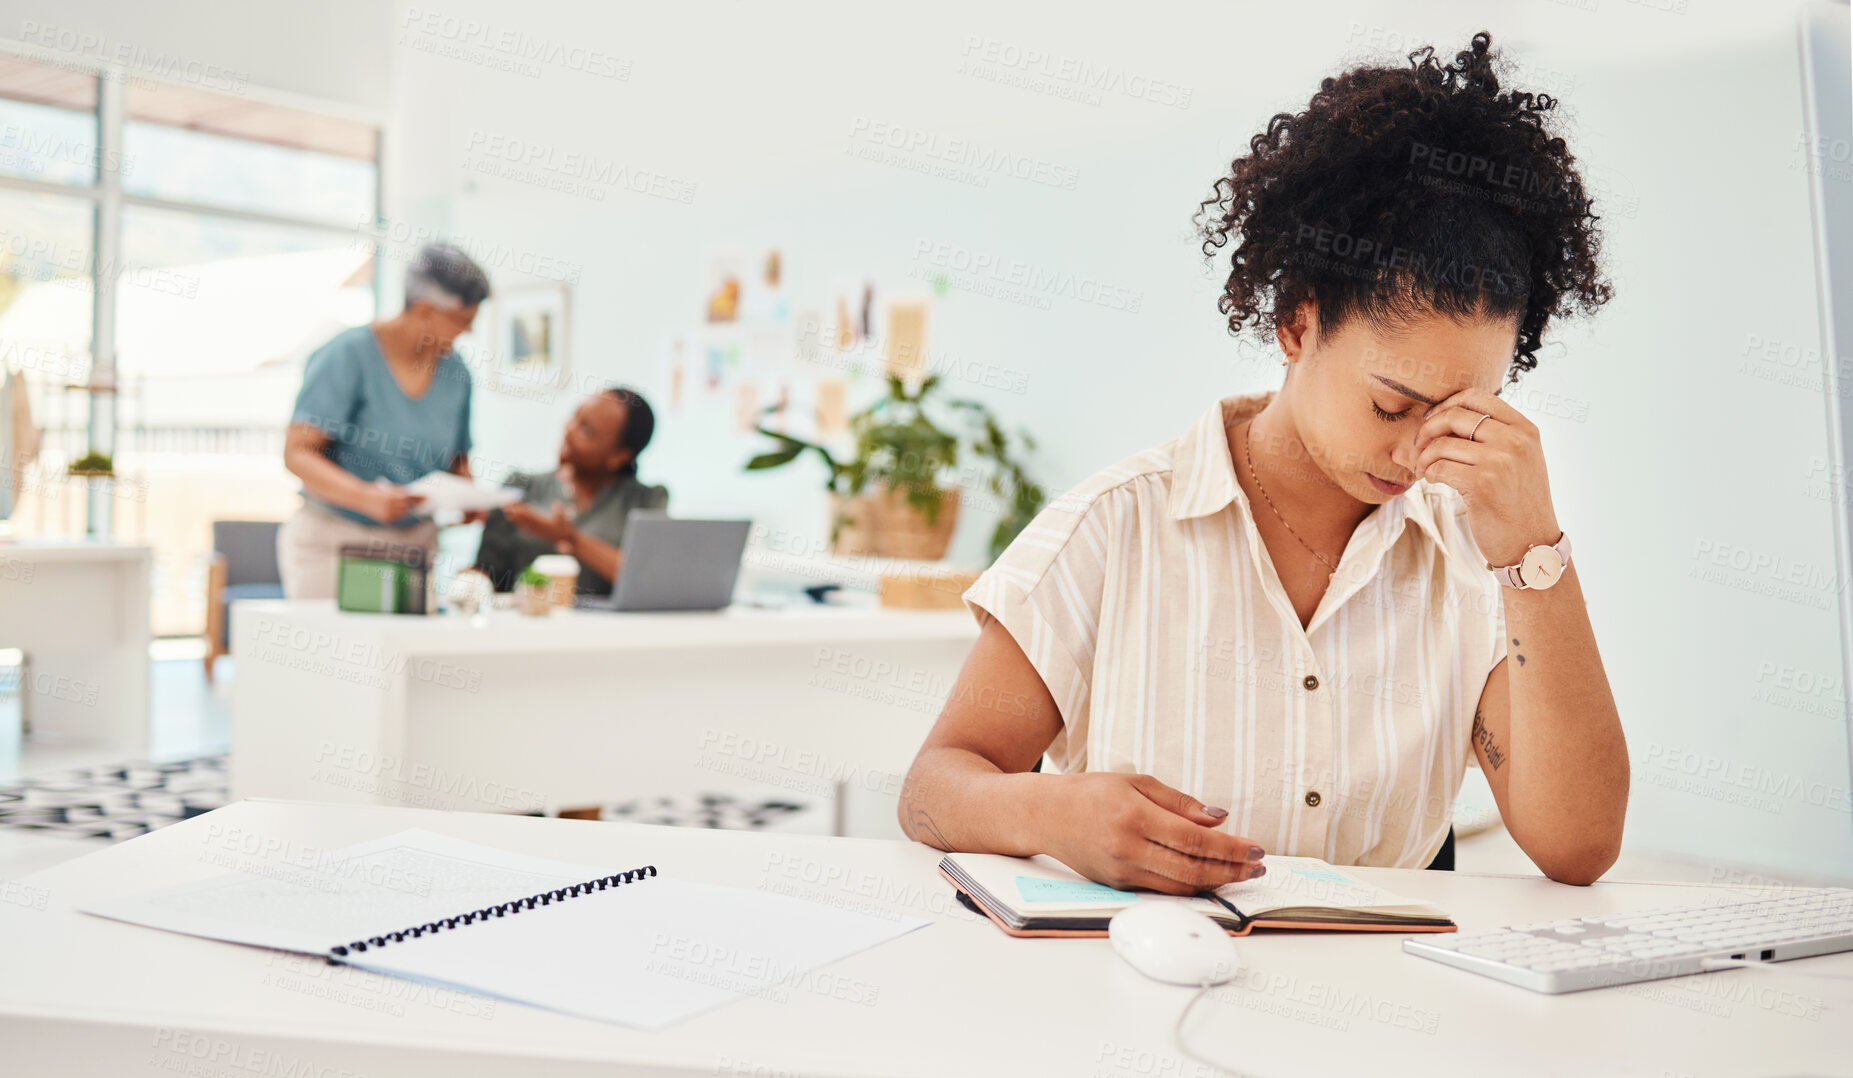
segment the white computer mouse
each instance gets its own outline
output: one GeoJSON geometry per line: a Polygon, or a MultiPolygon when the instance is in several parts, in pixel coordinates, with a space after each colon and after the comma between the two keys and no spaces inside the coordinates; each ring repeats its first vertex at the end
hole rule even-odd
{"type": "Polygon", "coordinates": [[[1194,986],[1222,984],[1234,978],[1242,967],[1236,944],[1223,927],[1206,915],[1172,902],[1156,900],[1137,902],[1114,915],[1109,922],[1109,938],[1116,952],[1132,967],[1148,977],[1163,983],[1194,986]]]}

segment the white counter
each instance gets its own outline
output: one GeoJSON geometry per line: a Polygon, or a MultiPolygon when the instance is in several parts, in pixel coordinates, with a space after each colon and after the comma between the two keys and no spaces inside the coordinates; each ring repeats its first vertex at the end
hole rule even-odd
{"type": "Polygon", "coordinates": [[[106,743],[130,758],[145,752],[149,734],[150,550],[147,546],[89,541],[17,540],[0,543],[0,648],[20,648],[26,655],[26,675],[20,698],[36,735],[67,741],[106,743]]]}
{"type": "Polygon", "coordinates": [[[969,613],[818,607],[663,613],[560,611],[537,619],[502,610],[481,619],[341,613],[329,602],[254,601],[234,605],[232,795],[495,811],[540,811],[649,795],[780,791],[830,802],[839,815],[867,803],[853,827],[838,815],[835,830],[898,835],[891,808],[908,765],[938,712],[978,631],[969,613]]]}

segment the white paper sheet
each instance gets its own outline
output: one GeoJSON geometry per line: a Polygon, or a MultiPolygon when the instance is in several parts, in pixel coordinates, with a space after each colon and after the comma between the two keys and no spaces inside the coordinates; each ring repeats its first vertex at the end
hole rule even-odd
{"type": "Polygon", "coordinates": [[[424,500],[412,510],[418,515],[428,516],[437,511],[446,510],[466,511],[491,509],[507,505],[521,499],[522,493],[518,488],[486,486],[449,472],[434,471],[406,485],[407,492],[424,496],[424,500]]]}
{"type": "Polygon", "coordinates": [[[412,828],[384,838],[331,851],[304,850],[292,858],[197,882],[88,905],[81,912],[185,934],[306,953],[320,953],[360,938],[520,898],[641,865],[602,867],[545,860],[454,839],[412,828]]]}
{"type": "Polygon", "coordinates": [[[1247,915],[1258,916],[1269,910],[1302,907],[1347,910],[1370,910],[1431,916],[1446,916],[1439,909],[1392,893],[1356,878],[1342,869],[1316,858],[1269,855],[1262,860],[1269,872],[1258,880],[1231,883],[1217,889],[1217,893],[1247,915]]]}
{"type": "Polygon", "coordinates": [[[455,987],[575,1015],[646,1029],[660,1028],[744,995],[759,993],[778,1000],[811,993],[852,1002],[875,1003],[878,987],[851,977],[822,973],[817,968],[929,924],[924,918],[879,916],[757,890],[707,885],[657,876],[471,925],[392,943],[341,960],[358,968],[455,987]]]}

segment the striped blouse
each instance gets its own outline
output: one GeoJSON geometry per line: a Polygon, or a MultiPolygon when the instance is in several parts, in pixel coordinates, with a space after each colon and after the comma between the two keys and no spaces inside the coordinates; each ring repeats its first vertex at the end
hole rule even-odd
{"type": "Polygon", "coordinates": [[[1488,676],[1505,653],[1503,592],[1473,541],[1461,497],[1451,488],[1421,480],[1365,517],[1351,537],[1331,583],[1305,629],[1281,585],[1234,470],[1224,428],[1260,411],[1273,391],[1222,398],[1179,437],[1102,470],[1046,507],[962,596],[977,620],[999,619],[1037,670],[1060,710],[1063,726],[1046,754],[1056,771],[1145,773],[1231,812],[1222,827],[1275,853],[1318,857],[1337,864],[1425,867],[1442,846],[1469,756],[1472,718],[1488,676]]]}

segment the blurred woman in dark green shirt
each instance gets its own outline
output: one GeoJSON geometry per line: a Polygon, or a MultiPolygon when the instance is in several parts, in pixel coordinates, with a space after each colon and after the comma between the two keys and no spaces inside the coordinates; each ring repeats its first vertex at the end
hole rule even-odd
{"type": "Polygon", "coordinates": [[[609,596],[622,564],[621,546],[627,520],[632,509],[667,509],[669,495],[665,487],[646,484],[636,478],[637,457],[653,436],[654,414],[641,394],[626,388],[609,388],[581,402],[566,427],[558,455],[560,467],[555,473],[513,474],[505,484],[523,489],[523,500],[493,512],[486,522],[475,567],[488,575],[499,592],[512,589],[516,576],[542,554],[570,553],[581,565],[576,591],[582,595],[609,596]]]}

